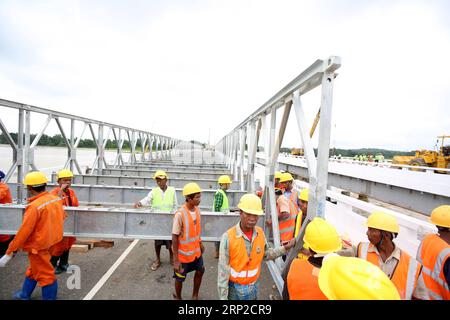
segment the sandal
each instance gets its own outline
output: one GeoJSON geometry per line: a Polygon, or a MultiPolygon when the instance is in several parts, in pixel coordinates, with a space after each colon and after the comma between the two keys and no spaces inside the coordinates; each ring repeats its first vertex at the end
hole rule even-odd
{"type": "Polygon", "coordinates": [[[151,266],[151,270],[154,271],[158,269],[160,267],[161,263],[160,261],[155,261],[151,266]]]}

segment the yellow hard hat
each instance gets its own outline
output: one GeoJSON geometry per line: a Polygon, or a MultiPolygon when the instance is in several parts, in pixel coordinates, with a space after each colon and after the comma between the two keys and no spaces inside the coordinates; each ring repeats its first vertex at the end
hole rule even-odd
{"type": "Polygon", "coordinates": [[[257,215],[264,215],[264,212],[262,208],[262,202],[260,198],[254,194],[246,194],[241,197],[241,198],[238,205],[238,208],[245,212],[245,213],[257,215]]]}
{"type": "Polygon", "coordinates": [[[318,280],[320,289],[328,299],[333,300],[400,300],[400,296],[394,284],[382,270],[377,266],[363,259],[350,257],[342,257],[336,255],[324,259],[322,266],[319,272],[318,280]]]}
{"type": "Polygon", "coordinates": [[[342,248],[342,243],[340,238],[334,226],[320,217],[316,217],[306,226],[305,233],[303,240],[305,244],[312,250],[317,253],[323,254],[328,253],[336,252],[342,248]]]}
{"type": "Polygon", "coordinates": [[[299,198],[300,200],[308,202],[309,196],[309,189],[305,188],[306,189],[302,189],[299,194],[299,198]]]}
{"type": "Polygon", "coordinates": [[[276,179],[280,179],[282,174],[280,171],[275,171],[275,175],[274,178],[276,179]]]}
{"type": "Polygon", "coordinates": [[[201,193],[202,191],[198,184],[193,182],[185,185],[183,189],[183,196],[185,196],[197,193],[201,193]]]}
{"type": "Polygon", "coordinates": [[[154,179],[158,178],[163,179],[168,179],[168,176],[165,171],[161,170],[157,170],[154,175],[153,178],[154,179]]]}
{"type": "Polygon", "coordinates": [[[430,219],[432,223],[438,226],[450,228],[450,205],[443,205],[436,208],[432,211],[430,219]]]}
{"type": "Polygon", "coordinates": [[[63,169],[59,171],[57,175],[57,179],[68,178],[73,178],[74,176],[71,170],[67,169],[63,169]]]}
{"type": "Polygon", "coordinates": [[[293,180],[293,178],[291,174],[287,172],[283,173],[282,173],[280,178],[280,182],[284,182],[293,180]]]}
{"type": "Polygon", "coordinates": [[[231,184],[232,182],[229,176],[227,175],[223,175],[219,177],[218,182],[220,184],[231,184]]]}
{"type": "Polygon", "coordinates": [[[399,226],[396,218],[382,211],[375,211],[368,217],[366,225],[369,227],[377,229],[395,233],[399,233],[399,226]]]}
{"type": "Polygon", "coordinates": [[[47,178],[42,172],[38,171],[33,171],[35,172],[29,172],[25,177],[23,181],[24,186],[25,185],[34,186],[40,186],[44,185],[48,182],[47,178]]]}

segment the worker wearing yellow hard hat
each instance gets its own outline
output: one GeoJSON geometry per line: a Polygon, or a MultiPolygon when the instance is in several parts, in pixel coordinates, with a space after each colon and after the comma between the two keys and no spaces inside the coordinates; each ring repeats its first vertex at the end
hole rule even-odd
{"type": "MultiPolygon", "coordinates": [[[[50,193],[57,196],[62,199],[63,206],[74,207],[78,207],[79,205],[78,199],[74,191],[71,187],[73,180],[74,175],[71,170],[67,169],[61,169],[57,174],[57,179],[58,187],[54,188],[50,193]]],[[[65,236],[60,242],[51,248],[50,252],[52,256],[51,258],[51,262],[55,269],[55,274],[59,274],[63,272],[66,272],[69,266],[69,256],[70,250],[72,246],[76,241],[76,237],[65,236]]]]}
{"type": "MultiPolygon", "coordinates": [[[[213,202],[213,206],[212,211],[215,212],[229,212],[230,210],[227,192],[232,182],[228,175],[221,175],[218,180],[219,187],[214,196],[213,202]]],[[[215,256],[216,260],[219,256],[220,241],[215,241],[215,256]]]]}
{"type": "Polygon", "coordinates": [[[290,300],[326,300],[326,297],[319,287],[318,282],[318,274],[321,267],[323,258],[326,254],[333,253],[341,249],[342,245],[341,240],[334,226],[321,218],[315,217],[306,227],[303,240],[310,252],[308,260],[305,260],[297,258],[292,261],[287,278],[287,285],[288,295],[290,300]]]}
{"type": "Polygon", "coordinates": [[[283,246],[274,249],[269,247],[266,240],[263,230],[257,225],[259,216],[264,216],[261,199],[257,195],[251,194],[246,194],[241,197],[238,206],[240,213],[240,221],[221,236],[220,253],[218,268],[218,287],[219,299],[224,300],[257,300],[258,282],[260,276],[262,259],[275,259],[285,254],[288,249],[292,248],[295,244],[295,238],[283,246]]]}
{"type": "Polygon", "coordinates": [[[365,260],[358,258],[334,256],[330,256],[325,258],[318,275],[318,282],[320,289],[327,298],[331,300],[399,300],[400,296],[395,286],[383,271],[378,267],[365,260]]]}
{"type": "Polygon", "coordinates": [[[280,171],[275,171],[274,180],[274,186],[277,188],[281,188],[280,181],[282,174],[280,171]]]}
{"type": "Polygon", "coordinates": [[[298,200],[299,198],[299,207],[300,209],[295,222],[295,227],[294,236],[297,237],[299,233],[304,220],[305,220],[307,213],[309,197],[309,189],[305,188],[299,192],[298,200]]]}
{"type": "Polygon", "coordinates": [[[58,285],[52,264],[51,266],[49,249],[54,245],[61,241],[63,237],[64,211],[61,201],[57,196],[52,195],[46,191],[47,178],[42,172],[36,171],[27,174],[24,179],[23,184],[27,186],[27,190],[30,195],[27,206],[25,210],[23,221],[14,239],[9,245],[5,255],[0,260],[0,267],[5,267],[6,263],[12,258],[13,252],[20,250],[28,252],[29,266],[25,274],[26,276],[21,290],[14,294],[15,299],[29,300],[37,284],[42,287],[42,298],[46,300],[55,300],[57,295],[57,289],[58,285]]]}
{"type": "Polygon", "coordinates": [[[339,254],[359,257],[372,263],[381,268],[389,277],[398,289],[401,298],[405,300],[409,300],[413,298],[425,300],[429,299],[423,278],[422,268],[420,264],[397,246],[393,241],[399,232],[399,225],[395,217],[382,211],[374,211],[368,218],[366,224],[368,228],[367,235],[369,242],[365,242],[359,243],[357,247],[353,246],[350,248],[340,251],[339,254]]]}
{"type": "Polygon", "coordinates": [[[435,300],[450,300],[450,213],[450,205],[441,205],[433,210],[431,214],[430,221],[437,227],[438,233],[426,235],[419,246],[417,253],[417,259],[423,266],[423,277],[430,299],[435,300]]]}
{"type": "MultiPolygon", "coordinates": [[[[12,198],[10,190],[7,184],[1,181],[6,177],[4,176],[6,176],[4,172],[0,170],[0,204],[5,204],[12,203],[12,198]]],[[[10,242],[12,241],[12,236],[10,235],[1,235],[0,233],[0,257],[4,255],[10,242]]]]}
{"type": "Polygon", "coordinates": [[[198,296],[203,274],[205,270],[202,256],[204,249],[201,238],[201,215],[198,207],[201,201],[201,189],[198,184],[193,182],[184,185],[182,193],[185,198],[185,202],[175,213],[172,230],[173,264],[175,284],[175,291],[174,298],[179,300],[181,297],[183,283],[188,272],[195,271],[193,290],[192,298],[196,300],[198,296]]]}
{"type": "Polygon", "coordinates": [[[290,173],[286,172],[281,174],[280,180],[281,188],[282,186],[284,196],[290,200],[296,211],[298,213],[300,209],[299,192],[294,186],[294,179],[293,177],[290,173]]]}
{"type": "MultiPolygon", "coordinates": [[[[150,191],[146,197],[134,204],[134,208],[138,208],[144,206],[149,206],[155,212],[174,212],[178,206],[178,203],[175,188],[168,185],[168,174],[163,170],[158,170],[154,173],[153,178],[156,182],[157,186],[150,191]]],[[[170,261],[171,265],[173,261],[172,240],[155,239],[154,244],[155,252],[156,256],[156,260],[152,262],[150,269],[153,271],[157,270],[161,264],[161,260],[160,255],[163,244],[169,252],[170,261]]]]}

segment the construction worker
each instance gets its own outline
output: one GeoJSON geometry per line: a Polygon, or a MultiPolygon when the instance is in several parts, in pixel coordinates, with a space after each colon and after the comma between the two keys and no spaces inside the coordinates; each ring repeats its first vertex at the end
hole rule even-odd
{"type": "MultiPolygon", "coordinates": [[[[289,199],[283,196],[283,191],[279,188],[275,188],[276,203],[276,207],[278,216],[279,229],[280,235],[280,242],[282,246],[287,243],[293,238],[295,223],[295,218],[296,212],[293,205],[290,203],[289,199]]],[[[272,222],[269,218],[266,222],[266,225],[270,227],[272,226],[272,222]]],[[[283,255],[283,260],[285,260],[287,256],[283,255]]]]}
{"type": "MultiPolygon", "coordinates": [[[[173,187],[169,187],[167,183],[168,177],[167,173],[162,170],[157,170],[154,175],[153,178],[159,186],[152,189],[147,196],[135,204],[133,208],[137,208],[150,205],[153,211],[164,212],[172,212],[176,209],[178,205],[175,188],[173,187]]],[[[156,260],[152,264],[150,268],[154,271],[158,269],[161,265],[160,252],[163,245],[169,250],[170,259],[170,263],[173,264],[172,240],[155,240],[154,244],[156,256],[156,260]]]]}
{"type": "Polygon", "coordinates": [[[201,190],[197,183],[188,183],[183,187],[183,192],[186,202],[175,214],[173,222],[172,235],[174,258],[173,266],[174,270],[175,286],[175,292],[173,296],[176,300],[181,300],[182,286],[187,274],[192,271],[195,271],[192,299],[197,300],[203,274],[205,270],[202,257],[204,250],[201,238],[201,215],[198,207],[201,201],[201,190]]]}
{"type": "Polygon", "coordinates": [[[368,230],[366,234],[370,242],[365,242],[359,243],[357,247],[354,246],[337,252],[342,255],[347,255],[358,257],[368,261],[381,268],[392,281],[398,289],[400,296],[403,300],[420,299],[425,300],[429,299],[422,275],[422,266],[413,258],[399,248],[393,241],[399,231],[399,226],[396,218],[382,211],[376,211],[371,214],[367,220],[367,224],[368,230]]]}
{"type": "Polygon", "coordinates": [[[12,253],[22,248],[23,250],[28,252],[28,257],[30,265],[27,270],[25,279],[22,289],[14,294],[14,298],[19,299],[29,300],[34,289],[37,283],[42,287],[42,298],[45,300],[55,300],[57,295],[57,282],[53,266],[51,266],[49,249],[54,245],[61,241],[63,237],[64,211],[60,198],[46,192],[47,177],[41,172],[29,172],[25,177],[23,184],[27,186],[28,192],[31,197],[28,200],[29,203],[25,210],[22,223],[14,239],[10,244],[5,255],[0,260],[0,267],[4,267],[7,262],[12,258],[12,253]]]}
{"type": "Polygon", "coordinates": [[[282,174],[280,171],[275,171],[274,180],[274,187],[277,188],[281,188],[280,183],[280,181],[282,174]]]}
{"type": "MultiPolygon", "coordinates": [[[[274,180],[274,187],[276,188],[283,189],[283,185],[280,184],[280,180],[282,173],[279,171],[275,171],[274,180]]],[[[256,193],[258,197],[262,198],[264,193],[262,188],[260,186],[256,189],[258,189],[256,193]]]]}
{"type": "MultiPolygon", "coordinates": [[[[228,212],[230,211],[228,199],[226,192],[229,188],[231,183],[231,178],[227,175],[221,175],[218,180],[219,188],[216,192],[214,196],[213,205],[213,212],[228,212]]],[[[215,244],[215,256],[216,260],[219,256],[220,241],[216,241],[215,244]]]]}
{"type": "MultiPolygon", "coordinates": [[[[79,203],[77,198],[73,189],[70,188],[72,184],[73,174],[69,169],[63,169],[57,173],[57,182],[59,186],[53,189],[50,193],[57,196],[62,199],[63,206],[74,207],[78,207],[79,203]]],[[[51,258],[51,262],[55,269],[55,274],[59,274],[67,271],[69,258],[69,253],[72,246],[75,243],[76,239],[75,237],[63,237],[63,240],[54,246],[52,248],[50,252],[52,256],[51,258]]]]}
{"type": "Polygon", "coordinates": [[[438,234],[432,234],[425,236],[418,249],[417,255],[417,259],[423,266],[423,277],[430,299],[435,300],[450,300],[450,214],[450,205],[443,205],[436,208],[432,211],[430,219],[433,224],[435,224],[438,230],[438,234]]]}
{"type": "Polygon", "coordinates": [[[284,189],[284,196],[290,200],[294,206],[295,209],[298,214],[298,212],[300,207],[299,196],[299,191],[295,188],[294,187],[294,179],[290,173],[286,172],[281,174],[280,183],[282,186],[283,191],[284,189]]]}
{"type": "Polygon", "coordinates": [[[327,254],[335,252],[342,248],[341,240],[334,226],[321,218],[316,217],[306,226],[305,234],[303,239],[306,246],[310,252],[308,260],[305,260],[297,258],[292,261],[287,278],[287,282],[285,285],[288,291],[288,296],[290,300],[327,300],[326,296],[321,291],[318,284],[318,274],[322,265],[323,257],[327,254]]]}
{"type": "Polygon", "coordinates": [[[306,217],[307,213],[309,197],[309,189],[305,188],[300,191],[299,196],[299,205],[300,209],[298,214],[296,217],[295,224],[294,237],[297,237],[300,231],[302,225],[306,217]]]}
{"type": "Polygon", "coordinates": [[[258,217],[264,215],[261,199],[253,194],[246,194],[241,197],[238,207],[240,210],[240,221],[221,236],[220,253],[218,268],[218,289],[219,299],[224,300],[257,300],[258,282],[261,270],[261,264],[263,259],[268,259],[273,260],[283,255],[291,248],[295,245],[295,239],[291,239],[288,243],[275,249],[269,247],[262,228],[256,226],[258,221],[258,217]]]}
{"type": "MultiPolygon", "coordinates": [[[[5,204],[12,203],[12,198],[10,190],[7,184],[2,182],[2,181],[5,177],[4,171],[0,171],[0,204],[5,204]]],[[[2,256],[5,254],[10,242],[12,241],[13,237],[14,236],[8,235],[0,235],[0,256],[2,256]]]]}
{"type": "Polygon", "coordinates": [[[400,298],[398,291],[393,283],[380,268],[363,259],[350,257],[342,257],[331,254],[324,258],[318,277],[318,281],[320,289],[329,300],[399,300],[400,298]]]}

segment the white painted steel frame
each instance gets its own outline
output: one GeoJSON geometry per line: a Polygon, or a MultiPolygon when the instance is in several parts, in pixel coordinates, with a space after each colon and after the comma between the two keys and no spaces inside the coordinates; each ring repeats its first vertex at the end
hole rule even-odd
{"type": "MultiPolygon", "coordinates": [[[[237,175],[236,168],[238,167],[237,158],[238,151],[237,136],[246,129],[249,124],[251,129],[258,122],[258,129],[255,138],[250,128],[249,153],[247,164],[247,178],[250,183],[247,184],[247,190],[252,191],[250,178],[254,172],[254,154],[258,147],[259,136],[261,128],[264,135],[264,150],[266,157],[266,171],[264,197],[263,201],[267,218],[272,220],[272,230],[275,248],[280,246],[280,240],[274,190],[274,174],[277,163],[279,151],[283,138],[288,118],[292,107],[294,108],[300,133],[308,163],[308,171],[310,186],[308,213],[306,221],[303,225],[295,247],[289,254],[288,261],[293,259],[297,250],[303,246],[303,235],[306,224],[316,215],[323,216],[325,208],[331,122],[332,97],[334,80],[336,76],[335,72],[341,65],[340,57],[332,56],[325,60],[318,60],[293,80],[218,142],[215,151],[222,152],[227,161],[229,168],[234,174],[234,180],[240,179],[240,184],[243,185],[244,174],[237,175]],[[300,96],[319,86],[322,88],[320,109],[321,113],[319,128],[319,142],[317,159],[315,156],[311,140],[309,136],[310,131],[306,123],[300,96]],[[276,110],[284,106],[284,110],[279,131],[276,136],[276,110]],[[270,126],[266,125],[266,117],[270,115],[270,126]]],[[[277,259],[275,263],[269,262],[268,266],[281,294],[284,284],[281,276],[286,273],[289,263],[282,264],[281,259],[277,259]]],[[[242,161],[244,154],[241,143],[240,167],[242,170],[242,161]]]]}
{"type": "MultiPolygon", "coordinates": [[[[88,126],[96,146],[96,156],[92,167],[91,174],[102,173],[102,169],[107,167],[104,155],[105,148],[109,135],[112,131],[118,146],[117,156],[114,164],[119,165],[124,163],[122,154],[122,150],[124,142],[122,131],[127,133],[132,149],[129,162],[133,163],[136,162],[136,134],[142,137],[148,137],[144,141],[141,137],[141,142],[143,149],[142,153],[145,152],[145,144],[153,139],[157,140],[162,150],[163,146],[161,141],[165,141],[164,148],[164,157],[167,159],[169,155],[168,147],[177,145],[181,140],[152,133],[96,120],[65,113],[20,103],[3,99],[0,99],[0,107],[6,107],[18,110],[18,142],[15,143],[6,127],[0,117],[0,128],[11,147],[13,152],[13,162],[6,175],[5,182],[8,182],[15,171],[17,170],[17,181],[20,185],[29,169],[34,170],[38,170],[34,160],[34,150],[52,119],[54,119],[68,149],[68,157],[66,163],[62,167],[74,170],[81,174],[81,169],[76,157],[76,151],[83,135],[88,126]],[[35,113],[47,115],[42,127],[32,142],[30,141],[31,113],[35,113]],[[81,134],[75,142],[75,121],[83,122],[83,129],[81,134]],[[70,138],[67,137],[65,129],[60,119],[70,119],[70,138]],[[93,125],[98,125],[98,132],[96,136],[93,125]],[[104,137],[104,127],[108,128],[108,133],[104,137]],[[117,138],[116,130],[120,130],[117,138]]],[[[17,194],[19,203],[24,200],[24,194],[22,186],[18,186],[17,194]]],[[[150,144],[149,153],[151,159],[152,146],[150,144]]],[[[144,153],[141,158],[145,158],[144,153]]]]}

